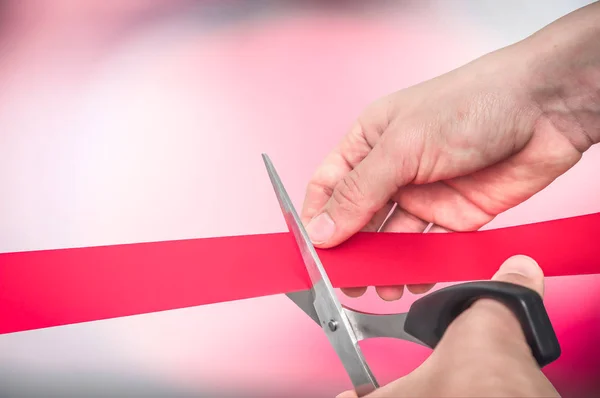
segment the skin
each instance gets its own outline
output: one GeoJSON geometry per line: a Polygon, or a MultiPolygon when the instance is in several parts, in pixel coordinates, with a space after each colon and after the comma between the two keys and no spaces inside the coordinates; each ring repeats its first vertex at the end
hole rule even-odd
{"type": "MultiPolygon", "coordinates": [[[[470,231],[481,228],[499,214],[521,203],[543,189],[575,165],[589,148],[600,141],[600,3],[593,3],[556,21],[523,41],[489,54],[444,75],[379,99],[368,106],[356,120],[350,131],[324,160],[308,184],[301,217],[315,246],[329,248],[340,244],[359,231],[423,232],[431,225],[429,232],[470,231]]],[[[462,333],[449,331],[445,341],[422,367],[373,396],[486,396],[550,396],[554,393],[539,370],[534,369],[513,316],[499,304],[484,301],[476,304],[452,325],[462,333]],[[476,368],[465,366],[473,358],[476,368]],[[466,353],[457,347],[470,347],[466,353]]],[[[403,294],[404,286],[380,286],[375,289],[384,300],[398,300],[403,294]]],[[[366,286],[343,290],[351,298],[363,295],[366,286]]],[[[433,285],[407,286],[412,293],[426,293],[433,285]]]]}
{"type": "MultiPolygon", "coordinates": [[[[578,162],[585,151],[600,140],[600,3],[594,3],[562,18],[521,42],[489,54],[447,74],[386,96],[370,104],[356,120],[350,131],[324,160],[309,182],[301,214],[302,220],[316,247],[326,248],[337,246],[358,231],[423,232],[430,223],[435,224],[429,232],[464,231],[476,230],[493,220],[495,216],[519,204],[544,188],[578,162]],[[394,206],[394,211],[383,225],[387,215],[394,206]]],[[[378,294],[385,300],[400,299],[403,287],[377,287],[378,294]]],[[[361,296],[365,287],[344,290],[349,296],[361,296]]],[[[408,288],[415,293],[423,293],[432,286],[414,286],[408,288]]]]}
{"type": "MultiPolygon", "coordinates": [[[[508,309],[498,302],[491,300],[479,300],[457,318],[449,327],[435,350],[420,367],[408,375],[378,389],[368,396],[385,398],[394,397],[482,397],[491,395],[495,397],[559,397],[558,393],[539,368],[526,342],[518,321],[508,309]],[[452,373],[446,370],[453,369],[452,373]]],[[[544,278],[542,270],[533,259],[525,256],[513,256],[505,262],[494,276],[493,280],[515,283],[531,288],[543,296],[544,286],[544,278]]],[[[337,397],[356,397],[355,391],[347,391],[337,397]]]]}

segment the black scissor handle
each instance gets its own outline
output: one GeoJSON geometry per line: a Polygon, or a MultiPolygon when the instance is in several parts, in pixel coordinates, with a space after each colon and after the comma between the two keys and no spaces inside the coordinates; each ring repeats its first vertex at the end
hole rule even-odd
{"type": "Polygon", "coordinates": [[[540,295],[535,291],[520,285],[504,282],[490,281],[463,283],[444,288],[427,295],[415,301],[412,305],[408,313],[404,327],[405,331],[430,347],[435,349],[450,323],[478,299],[487,298],[496,300],[507,306],[518,319],[533,355],[541,368],[556,360],[561,354],[560,346],[540,295]]]}

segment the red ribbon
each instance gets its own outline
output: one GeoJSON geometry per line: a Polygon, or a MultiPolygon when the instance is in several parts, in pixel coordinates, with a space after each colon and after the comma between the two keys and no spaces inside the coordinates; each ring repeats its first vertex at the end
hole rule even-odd
{"type": "MultiPolygon", "coordinates": [[[[302,290],[309,287],[308,277],[293,237],[288,233],[226,237],[0,254],[0,334],[8,333],[249,298],[302,290]]],[[[516,254],[529,255],[537,260],[547,276],[579,275],[600,273],[600,213],[590,215],[486,231],[436,234],[398,233],[359,233],[337,248],[317,251],[335,287],[376,286],[489,279],[505,259],[516,254]]]]}

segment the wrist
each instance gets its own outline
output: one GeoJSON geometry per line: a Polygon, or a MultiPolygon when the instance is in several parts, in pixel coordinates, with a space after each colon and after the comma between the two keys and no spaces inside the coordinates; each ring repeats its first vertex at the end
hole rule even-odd
{"type": "Polygon", "coordinates": [[[565,16],[526,39],[515,46],[516,55],[523,60],[524,82],[527,95],[539,111],[540,118],[544,119],[545,125],[550,125],[569,139],[581,153],[600,141],[600,3],[595,3],[565,16]]]}

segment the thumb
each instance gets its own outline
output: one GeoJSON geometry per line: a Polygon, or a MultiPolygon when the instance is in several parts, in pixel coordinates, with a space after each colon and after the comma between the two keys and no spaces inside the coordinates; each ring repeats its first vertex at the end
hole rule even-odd
{"type": "Polygon", "coordinates": [[[349,391],[345,391],[336,396],[336,398],[358,398],[358,396],[354,390],[347,390],[349,391]]]}
{"type": "Polygon", "coordinates": [[[356,167],[342,178],[335,186],[329,200],[321,210],[306,226],[306,230],[313,244],[322,248],[326,248],[338,245],[363,228],[373,217],[380,210],[386,205],[397,190],[397,169],[392,158],[384,153],[380,141],[356,167]]]}
{"type": "Polygon", "coordinates": [[[513,283],[529,288],[535,291],[543,297],[544,293],[544,275],[542,270],[534,259],[523,255],[516,255],[506,260],[492,278],[492,280],[513,283]]]}

